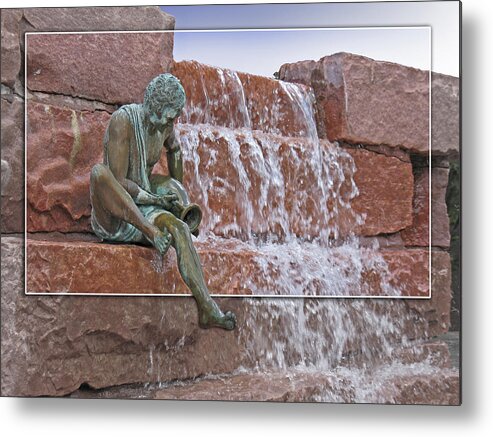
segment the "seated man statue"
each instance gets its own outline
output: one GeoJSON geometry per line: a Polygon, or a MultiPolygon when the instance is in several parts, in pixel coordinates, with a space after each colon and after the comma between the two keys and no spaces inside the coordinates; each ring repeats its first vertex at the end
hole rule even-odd
{"type": "Polygon", "coordinates": [[[163,256],[171,243],[176,251],[180,274],[196,299],[199,315],[199,325],[204,328],[218,327],[230,330],[234,329],[236,321],[234,314],[230,312],[223,313],[209,294],[198,255],[193,245],[189,226],[170,211],[178,200],[175,192],[154,189],[152,171],[165,147],[170,179],[177,181],[180,186],[183,180],[183,166],[180,147],[175,136],[174,123],[185,105],[185,92],[179,80],[171,74],[161,74],[150,82],[146,89],[143,104],[124,105],[112,114],[104,139],[104,162],[93,167],[91,174],[92,227],[97,236],[106,241],[118,242],[152,244],[163,256]]]}

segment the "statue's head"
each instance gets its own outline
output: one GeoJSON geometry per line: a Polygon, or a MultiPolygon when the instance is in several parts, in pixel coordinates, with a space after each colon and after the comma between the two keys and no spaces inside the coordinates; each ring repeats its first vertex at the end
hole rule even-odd
{"type": "Polygon", "coordinates": [[[158,76],[151,80],[145,91],[144,100],[144,109],[149,118],[150,122],[158,128],[162,127],[177,118],[185,104],[186,98],[184,89],[179,80],[171,74],[166,73],[158,76]]]}

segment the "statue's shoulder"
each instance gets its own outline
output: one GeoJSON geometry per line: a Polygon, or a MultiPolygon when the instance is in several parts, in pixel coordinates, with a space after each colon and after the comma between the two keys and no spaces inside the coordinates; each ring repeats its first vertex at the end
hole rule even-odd
{"type": "Polygon", "coordinates": [[[124,122],[122,123],[128,122],[126,123],[130,122],[130,115],[129,111],[131,111],[132,110],[128,107],[131,105],[124,105],[119,108],[114,112],[112,113],[111,117],[111,121],[124,122]]]}
{"type": "Polygon", "coordinates": [[[125,131],[129,130],[132,126],[132,116],[129,110],[128,105],[124,105],[112,113],[110,121],[108,126],[110,131],[120,131],[124,130],[125,131]]]}

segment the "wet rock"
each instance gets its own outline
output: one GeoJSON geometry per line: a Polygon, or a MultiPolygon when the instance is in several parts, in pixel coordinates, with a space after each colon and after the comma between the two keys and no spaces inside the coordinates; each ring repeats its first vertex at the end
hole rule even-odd
{"type": "Polygon", "coordinates": [[[1,82],[11,88],[13,88],[16,82],[21,66],[21,53],[19,39],[19,23],[22,17],[22,10],[18,9],[2,9],[1,18],[1,82]]]}
{"type": "Polygon", "coordinates": [[[292,136],[301,137],[312,135],[316,136],[315,126],[306,119],[307,113],[313,113],[313,102],[310,97],[310,90],[303,86],[290,84],[269,78],[209,66],[193,61],[182,61],[174,64],[172,72],[181,80],[187,95],[187,104],[183,114],[180,118],[180,122],[190,124],[207,124],[232,128],[240,128],[244,127],[269,133],[288,137],[292,136]]]}
{"type": "Polygon", "coordinates": [[[397,375],[387,380],[386,385],[382,387],[378,399],[386,403],[412,405],[460,405],[460,378],[458,370],[447,370],[428,375],[397,375]]]}
{"type": "Polygon", "coordinates": [[[242,401],[293,402],[316,402],[322,399],[326,402],[335,402],[348,403],[352,401],[354,394],[351,386],[341,378],[331,375],[315,372],[311,373],[299,371],[299,372],[263,373],[228,376],[215,379],[206,379],[182,385],[176,385],[156,391],[153,395],[154,399],[211,400],[242,401]]]}
{"type": "Polygon", "coordinates": [[[450,324],[451,286],[451,272],[450,255],[445,251],[432,251],[431,299],[415,300],[411,299],[405,302],[409,308],[417,313],[417,319],[426,320],[426,322],[423,326],[425,337],[433,337],[448,332],[450,324]]]}
{"type": "Polygon", "coordinates": [[[146,33],[57,34],[30,34],[27,39],[27,85],[29,90],[68,95],[113,104],[122,104],[142,101],[145,89],[150,80],[159,74],[168,71],[172,57],[173,42],[171,33],[146,33]]]}
{"type": "Polygon", "coordinates": [[[24,231],[24,100],[16,96],[9,99],[2,97],[1,110],[1,146],[2,162],[6,163],[10,177],[4,183],[3,163],[2,166],[2,197],[1,220],[1,233],[20,233],[24,231]]]}
{"type": "Polygon", "coordinates": [[[195,124],[207,124],[232,128],[250,127],[250,117],[246,107],[245,97],[239,76],[236,71],[209,66],[195,61],[183,61],[173,63],[172,73],[179,78],[185,90],[187,98],[186,105],[182,114],[179,119],[180,123],[195,124]]]}
{"type": "MultiPolygon", "coordinates": [[[[430,227],[429,213],[430,195],[429,191],[430,187],[429,172],[429,168],[417,168],[415,172],[413,207],[413,224],[401,232],[402,238],[405,245],[410,246],[421,246],[428,247],[430,243],[429,237],[430,227]]],[[[450,246],[449,220],[447,211],[446,198],[446,193],[448,182],[448,169],[442,168],[431,168],[431,203],[432,209],[431,214],[431,245],[446,248],[450,246]]]]}
{"type": "MultiPolygon", "coordinates": [[[[321,152],[325,155],[326,182],[314,180],[321,171],[320,157],[312,142],[304,138],[282,137],[255,131],[251,133],[218,127],[178,125],[177,130],[183,152],[185,171],[185,184],[191,199],[202,207],[204,214],[202,230],[211,231],[220,236],[248,239],[253,235],[275,235],[282,239],[288,234],[311,238],[319,236],[328,229],[333,229],[333,235],[343,236],[351,233],[366,235],[395,232],[411,224],[411,204],[413,184],[411,165],[398,159],[360,149],[342,149],[328,142],[323,142],[321,152]],[[359,194],[354,198],[353,173],[359,194]],[[356,215],[365,216],[363,224],[357,224],[356,215]]],[[[110,115],[103,111],[78,111],[30,101],[28,115],[30,129],[28,135],[28,231],[91,232],[90,223],[89,175],[91,167],[102,160],[102,139],[110,115]]],[[[167,174],[166,158],[163,154],[155,169],[156,173],[167,174]]]]}
{"type": "Polygon", "coordinates": [[[29,232],[43,231],[47,232],[51,231],[74,232],[90,230],[90,202],[89,198],[90,172],[93,165],[98,162],[102,162],[102,139],[111,114],[101,111],[78,111],[71,109],[29,102],[27,115],[29,122],[27,136],[27,227],[29,232]]]}
{"type": "MultiPolygon", "coordinates": [[[[332,250],[325,253],[325,261],[301,246],[295,250],[303,252],[301,257],[296,253],[281,260],[278,254],[266,252],[233,239],[228,241],[199,242],[195,244],[204,269],[205,278],[211,294],[226,295],[346,295],[350,296],[369,295],[429,296],[428,252],[424,250],[384,250],[377,252],[362,249],[361,259],[353,260],[350,252],[332,250]],[[336,276],[331,280],[331,274],[336,275],[339,269],[354,270],[360,273],[349,272],[343,289],[336,288],[336,276]],[[321,277],[304,278],[311,265],[310,275],[321,277]],[[289,271],[288,277],[281,276],[289,271]]],[[[105,244],[87,241],[77,241],[28,239],[27,248],[27,291],[33,293],[92,293],[115,294],[190,294],[180,276],[176,264],[176,258],[172,250],[163,258],[152,248],[121,244],[105,244]]],[[[279,246],[277,250],[290,254],[293,249],[279,246]]]]}
{"type": "Polygon", "coordinates": [[[450,355],[448,346],[445,342],[438,340],[431,340],[428,341],[401,348],[396,350],[392,357],[393,360],[397,360],[404,364],[410,364],[422,362],[426,362],[434,366],[441,368],[450,368],[450,355]]]}
{"type": "MultiPolygon", "coordinates": [[[[205,373],[227,373],[237,368],[241,359],[238,343],[238,331],[228,332],[219,329],[203,330],[197,326],[197,309],[192,298],[105,297],[35,296],[24,296],[22,239],[8,237],[2,239],[2,325],[1,386],[3,396],[61,396],[76,390],[83,382],[97,388],[129,383],[168,381],[175,379],[192,378],[205,373]]],[[[237,312],[239,322],[244,324],[241,300],[219,300],[220,306],[237,312]]]]}
{"type": "MultiPolygon", "coordinates": [[[[445,331],[443,326],[436,323],[451,294],[439,290],[444,284],[443,272],[438,274],[440,281],[434,278],[434,291],[430,300],[334,299],[217,299],[222,308],[235,311],[238,319],[238,330],[231,332],[216,330],[205,331],[198,328],[196,307],[192,298],[181,297],[41,296],[24,295],[23,242],[20,238],[2,237],[2,367],[2,394],[8,396],[59,396],[74,392],[82,383],[95,389],[125,384],[162,383],[193,378],[198,376],[231,373],[239,367],[249,368],[258,365],[276,370],[298,365],[300,361],[324,369],[334,368],[345,361],[344,356],[352,356],[362,349],[362,361],[368,365],[386,362],[390,356],[389,345],[402,342],[402,338],[426,338],[445,331]]],[[[415,359],[425,359],[430,353],[424,353],[415,359]]]]}

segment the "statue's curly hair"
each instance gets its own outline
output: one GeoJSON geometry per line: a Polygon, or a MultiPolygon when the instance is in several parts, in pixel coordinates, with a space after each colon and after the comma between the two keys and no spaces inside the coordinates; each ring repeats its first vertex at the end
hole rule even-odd
{"type": "Polygon", "coordinates": [[[169,73],[165,73],[158,76],[151,80],[145,91],[144,100],[144,107],[150,112],[160,112],[164,106],[169,106],[180,110],[184,107],[186,99],[184,88],[176,77],[169,73]]]}

